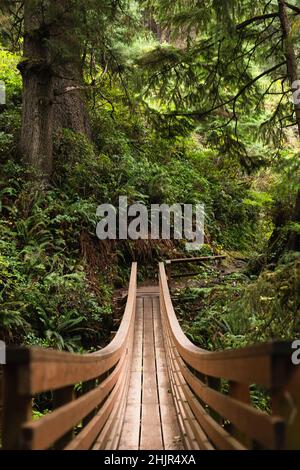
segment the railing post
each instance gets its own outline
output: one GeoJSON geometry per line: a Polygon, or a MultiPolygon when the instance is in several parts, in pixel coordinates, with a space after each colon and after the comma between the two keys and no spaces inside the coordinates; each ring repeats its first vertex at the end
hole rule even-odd
{"type": "Polygon", "coordinates": [[[20,388],[21,372],[20,367],[16,364],[8,364],[4,366],[3,389],[3,441],[3,449],[8,450],[17,450],[22,448],[21,431],[22,425],[26,422],[32,420],[32,397],[20,394],[20,388]]]}
{"type": "MultiPolygon", "coordinates": [[[[96,379],[92,379],[92,380],[85,382],[82,387],[84,395],[86,393],[87,393],[92,390],[96,387],[96,379]]],[[[83,419],[83,425],[84,427],[92,420],[96,413],[96,410],[93,410],[90,414],[83,419]]]]}
{"type": "MultiPolygon", "coordinates": [[[[54,391],[53,396],[53,405],[54,409],[58,408],[69,403],[74,400],[74,387],[75,386],[71,385],[58,390],[54,391]]],[[[59,450],[64,448],[72,439],[74,435],[74,432],[72,428],[70,431],[57,441],[54,447],[59,450]]]]}
{"type": "Polygon", "coordinates": [[[168,262],[167,260],[165,264],[166,266],[166,273],[169,285],[170,287],[171,283],[172,269],[172,264],[170,260],[168,260],[168,262]]]}
{"type": "MultiPolygon", "coordinates": [[[[246,404],[250,404],[251,402],[249,387],[247,384],[245,384],[233,381],[229,381],[229,396],[241,402],[246,404]]],[[[231,425],[230,428],[232,435],[242,443],[250,450],[251,450],[253,444],[250,438],[248,437],[238,429],[235,426],[231,425]]]]}
{"type": "Polygon", "coordinates": [[[296,366],[290,365],[290,373],[286,384],[278,390],[272,392],[272,413],[281,416],[286,420],[285,438],[282,446],[286,450],[300,450],[300,366],[296,366]]]}
{"type": "MultiPolygon", "coordinates": [[[[219,391],[220,391],[221,384],[221,380],[219,378],[208,376],[206,376],[206,381],[208,386],[214,390],[219,391]]],[[[212,409],[210,409],[210,414],[214,420],[220,424],[221,424],[222,418],[217,412],[212,409]]]]}

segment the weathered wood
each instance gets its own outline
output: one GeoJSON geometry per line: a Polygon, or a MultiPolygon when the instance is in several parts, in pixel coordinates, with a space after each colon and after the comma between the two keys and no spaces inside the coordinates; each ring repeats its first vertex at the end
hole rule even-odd
{"type": "Polygon", "coordinates": [[[163,450],[163,445],[161,429],[160,416],[159,406],[158,403],[146,403],[148,404],[143,404],[142,408],[141,427],[141,431],[140,450],[163,450]]]}
{"type": "Polygon", "coordinates": [[[173,394],[186,448],[193,448],[193,435],[199,446],[203,445],[203,432],[217,449],[241,450],[252,446],[252,440],[269,449],[300,448],[300,443],[296,437],[300,435],[298,418],[300,407],[299,399],[300,379],[299,368],[291,374],[291,343],[270,343],[242,349],[217,352],[211,352],[198,348],[190,342],[181,329],[175,314],[170,295],[164,265],[160,262],[160,304],[169,371],[173,394]],[[249,387],[253,383],[273,391],[273,416],[254,408],[250,401],[249,387]],[[222,378],[230,380],[230,396],[225,395],[219,391],[219,380],[222,378]],[[222,418],[231,422],[231,434],[222,427],[222,418]],[[195,418],[202,433],[202,439],[194,424],[195,418]],[[289,404],[289,413],[287,413],[287,400],[289,404]],[[203,382],[207,375],[208,382],[203,382]],[[284,445],[285,434],[287,439],[284,445]]]}
{"type": "Polygon", "coordinates": [[[155,344],[157,379],[158,393],[160,408],[162,435],[165,450],[183,449],[182,438],[180,431],[177,417],[170,386],[167,368],[167,360],[164,346],[162,326],[160,315],[158,298],[153,299],[154,340],[155,344]]]}
{"type": "Polygon", "coordinates": [[[200,264],[206,261],[220,261],[227,258],[227,256],[225,255],[222,255],[218,256],[207,256],[188,258],[181,258],[168,260],[165,262],[167,279],[168,279],[169,283],[171,283],[171,279],[186,277],[191,277],[196,276],[199,274],[193,272],[191,273],[172,274],[172,265],[177,264],[185,264],[200,263],[200,264]]]}
{"type": "Polygon", "coordinates": [[[155,356],[154,334],[153,313],[153,305],[152,298],[148,297],[144,297],[144,327],[143,336],[143,373],[142,396],[141,434],[140,443],[140,450],[158,450],[163,449],[159,404],[158,395],[155,356]]]}
{"type": "Polygon", "coordinates": [[[175,264],[200,262],[211,261],[222,260],[227,258],[227,255],[218,255],[216,256],[207,256],[188,258],[180,258],[168,260],[164,263],[167,265],[175,264]]]}
{"type": "Polygon", "coordinates": [[[39,348],[22,349],[20,348],[8,349],[7,356],[7,360],[8,364],[18,364],[20,368],[20,372],[19,393],[25,395],[33,395],[39,393],[57,389],[94,379],[111,370],[119,361],[126,348],[128,340],[131,322],[134,321],[135,310],[137,265],[133,262],[130,281],[128,298],[122,322],[116,335],[111,343],[104,349],[95,353],[82,355],[78,354],[73,354],[39,348]]]}
{"type": "Polygon", "coordinates": [[[244,450],[245,448],[235,439],[228,434],[208,413],[200,404],[196,396],[194,395],[181,374],[177,361],[179,357],[177,352],[172,343],[170,337],[166,329],[166,336],[169,337],[169,352],[172,359],[172,367],[169,367],[169,370],[173,370],[174,375],[177,376],[177,388],[181,392],[179,396],[179,408],[182,408],[181,404],[185,405],[184,409],[181,413],[183,417],[184,426],[187,437],[192,437],[190,429],[193,427],[194,422],[191,418],[191,409],[195,421],[195,417],[199,427],[196,431],[195,437],[197,438],[197,443],[200,449],[207,450],[212,449],[211,442],[213,443],[215,447],[225,450],[244,450]],[[185,399],[181,397],[183,392],[185,399]]]}
{"type": "Polygon", "coordinates": [[[162,321],[164,332],[164,339],[167,353],[168,369],[175,405],[179,420],[179,424],[183,443],[185,448],[189,450],[196,450],[201,448],[200,438],[197,442],[195,428],[196,423],[189,406],[182,392],[182,383],[178,374],[178,369],[174,359],[173,345],[172,344],[168,329],[167,330],[165,315],[162,316],[162,321]]]}
{"type": "MultiPolygon", "coordinates": [[[[54,409],[58,409],[61,407],[70,403],[74,400],[74,386],[69,386],[62,389],[54,391],[53,398],[53,405],[54,409]]],[[[73,436],[73,427],[68,432],[63,435],[59,440],[55,442],[55,449],[62,449],[72,440],[73,436]]]]}
{"type": "Polygon", "coordinates": [[[5,449],[45,449],[49,448],[82,449],[120,449],[175,450],[184,448],[192,450],[210,450],[214,449],[243,450],[252,446],[252,441],[270,449],[300,449],[300,404],[299,400],[300,378],[299,368],[291,365],[291,347],[289,343],[271,343],[243,349],[218,352],[211,352],[198,348],[190,342],[181,329],[175,314],[170,295],[164,265],[160,264],[160,294],[158,302],[158,288],[150,286],[137,291],[136,284],[136,264],[133,264],[125,313],[119,329],[109,346],[96,353],[83,356],[41,349],[8,350],[4,381],[4,424],[3,444],[5,449]],[[35,393],[54,390],[54,411],[35,422],[31,421],[31,400],[35,393]],[[273,413],[269,415],[252,406],[248,389],[251,384],[261,385],[271,392],[273,413]],[[74,385],[79,382],[87,382],[84,394],[74,401],[74,385]],[[220,392],[220,381],[223,377],[230,381],[229,396],[220,392]],[[73,428],[83,421],[84,428],[73,438],[73,428]],[[223,422],[230,422],[228,429],[223,427],[223,422]],[[95,385],[100,376],[102,381],[99,385],[95,385]]]}
{"type": "Polygon", "coordinates": [[[129,449],[134,450],[139,450],[140,435],[141,413],[142,380],[143,350],[143,298],[138,298],[137,301],[135,327],[135,332],[133,350],[133,356],[132,360],[128,395],[124,418],[120,439],[119,450],[125,450],[129,449]]]}
{"type": "MultiPolygon", "coordinates": [[[[240,383],[236,382],[229,382],[229,396],[246,404],[249,405],[251,404],[251,400],[249,387],[245,384],[240,383]]],[[[241,442],[250,450],[251,450],[253,446],[253,441],[245,433],[241,432],[239,428],[232,423],[230,425],[230,433],[235,437],[241,442]]]]}
{"type": "MultiPolygon", "coordinates": [[[[96,387],[96,379],[94,379],[83,383],[82,388],[83,395],[84,394],[86,394],[90,391],[94,390],[96,387]]],[[[96,413],[95,409],[93,409],[83,420],[83,427],[87,425],[95,415],[96,413]]]]}
{"type": "Polygon", "coordinates": [[[3,397],[4,401],[3,418],[3,437],[2,444],[4,450],[17,450],[22,448],[21,431],[23,423],[32,419],[32,400],[30,396],[21,395],[18,393],[20,385],[20,380],[19,367],[15,364],[11,365],[7,364],[4,368],[3,387],[3,397]]]}
{"type": "MultiPolygon", "coordinates": [[[[8,449],[20,448],[35,449],[45,449],[53,446],[58,447],[85,449],[89,448],[102,430],[109,418],[113,416],[112,409],[124,410],[124,401],[127,396],[128,376],[128,370],[132,357],[132,348],[135,316],[137,265],[133,262],[130,280],[128,298],[122,322],[114,339],[107,347],[96,353],[85,355],[79,355],[49,350],[34,348],[28,348],[8,349],[4,395],[5,405],[4,428],[4,447],[8,449]],[[36,393],[54,390],[54,411],[48,415],[35,422],[31,422],[31,397],[36,393]],[[105,373],[109,374],[107,379],[99,386],[73,401],[74,384],[96,379],[105,373]],[[100,409],[94,417],[89,416],[89,421],[80,433],[72,440],[72,433],[74,426],[96,409],[104,401],[100,409]],[[105,399],[110,392],[109,398],[105,399]]],[[[122,416],[118,413],[117,419],[122,421],[122,416]]],[[[113,429],[117,420],[112,420],[113,429]]]]}
{"type": "Polygon", "coordinates": [[[107,422],[112,411],[118,401],[123,389],[123,387],[126,382],[126,369],[124,368],[119,376],[118,381],[116,385],[104,404],[96,415],[88,424],[65,448],[67,450],[85,450],[91,448],[107,422]]]}
{"type": "Polygon", "coordinates": [[[272,397],[272,405],[273,413],[283,416],[287,424],[286,434],[284,439],[278,445],[279,448],[291,450],[300,450],[300,366],[296,366],[289,363],[286,367],[289,372],[289,378],[282,390],[273,390],[272,397]]]}
{"type": "Polygon", "coordinates": [[[158,295],[153,295],[153,291],[157,292],[157,288],[150,288],[142,297],[138,297],[137,304],[133,358],[129,391],[126,409],[119,447],[120,450],[135,449],[157,450],[161,449],[176,450],[182,449],[182,444],[178,421],[171,393],[171,389],[167,369],[159,306],[158,295]]]}
{"type": "Polygon", "coordinates": [[[229,420],[240,430],[250,437],[263,444],[270,449],[274,449],[278,448],[278,441],[280,441],[284,432],[284,420],[278,416],[270,416],[248,404],[232,398],[210,388],[194,376],[187,368],[181,359],[179,358],[180,369],[187,383],[198,397],[209,406],[218,412],[220,415],[229,420]]]}
{"type": "Polygon", "coordinates": [[[99,405],[100,405],[111,391],[116,383],[119,375],[124,365],[126,354],[124,356],[110,376],[105,379],[98,387],[77,399],[68,403],[60,403],[65,406],[62,406],[51,413],[35,421],[23,424],[23,438],[27,448],[35,450],[47,449],[54,442],[75,426],[99,405]]]}

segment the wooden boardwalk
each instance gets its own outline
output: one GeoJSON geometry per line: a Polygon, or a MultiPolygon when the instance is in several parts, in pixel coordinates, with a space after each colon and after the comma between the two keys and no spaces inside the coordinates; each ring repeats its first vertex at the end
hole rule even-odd
{"type": "Polygon", "coordinates": [[[191,342],[180,327],[173,305],[164,264],[159,263],[159,286],[146,286],[137,288],[137,264],[133,263],[131,272],[126,305],[120,327],[110,344],[95,353],[77,354],[38,348],[8,348],[3,383],[3,428],[2,443],[5,450],[25,449],[30,450],[57,449],[74,450],[195,450],[300,449],[300,368],[292,363],[291,356],[293,350],[291,342],[273,342],[245,348],[213,352],[200,349],[191,342]],[[32,419],[33,396],[50,391],[53,395],[53,411],[36,420],[32,419]],[[253,404],[251,390],[253,384],[262,388],[270,398],[271,409],[268,413],[259,409],[253,404]],[[78,383],[83,383],[81,394],[76,389],[78,383]]]}
{"type": "Polygon", "coordinates": [[[129,391],[119,448],[121,450],[164,450],[173,450],[182,449],[179,428],[168,375],[159,304],[159,291],[158,287],[141,287],[137,292],[137,304],[133,353],[133,358],[130,375],[129,391]]]}

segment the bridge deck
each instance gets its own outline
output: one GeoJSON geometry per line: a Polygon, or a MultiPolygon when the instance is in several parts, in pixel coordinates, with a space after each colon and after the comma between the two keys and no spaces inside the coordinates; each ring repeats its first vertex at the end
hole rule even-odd
{"type": "Polygon", "coordinates": [[[128,398],[120,441],[119,449],[128,450],[173,450],[182,449],[179,428],[168,375],[160,315],[158,287],[142,287],[138,290],[133,357],[128,398]]]}

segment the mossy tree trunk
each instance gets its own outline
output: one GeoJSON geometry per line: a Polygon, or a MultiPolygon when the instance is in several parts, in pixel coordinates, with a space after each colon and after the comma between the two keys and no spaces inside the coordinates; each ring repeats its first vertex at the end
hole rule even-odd
{"type": "MultiPolygon", "coordinates": [[[[290,36],[291,30],[291,26],[289,18],[287,12],[287,8],[285,0],[278,0],[279,10],[279,14],[281,25],[283,41],[284,41],[285,54],[287,67],[287,71],[290,84],[292,89],[294,87],[294,83],[298,82],[297,56],[290,36]]],[[[300,250],[300,239],[299,234],[297,234],[292,231],[289,237],[288,247],[289,249],[300,250]]],[[[298,191],[294,211],[293,217],[293,221],[299,223],[300,221],[300,191],[298,191]]],[[[294,103],[294,107],[296,122],[298,128],[299,138],[300,139],[300,103],[294,103]]]]}
{"type": "MultiPolygon", "coordinates": [[[[300,250],[300,238],[299,233],[292,229],[285,240],[282,238],[283,234],[282,229],[287,226],[288,221],[300,223],[300,191],[298,191],[293,212],[292,217],[288,215],[279,203],[274,222],[275,227],[272,235],[269,241],[269,252],[268,256],[274,256],[277,258],[281,255],[283,250],[300,250]]],[[[285,0],[278,0],[278,10],[281,26],[282,36],[284,47],[284,52],[286,60],[286,64],[288,79],[292,90],[294,83],[298,80],[297,57],[290,35],[291,31],[291,25],[287,11],[287,6],[285,0]]],[[[300,106],[298,103],[294,103],[295,120],[298,129],[299,139],[300,137],[300,106]]]]}
{"type": "MultiPolygon", "coordinates": [[[[286,2],[283,0],[278,0],[279,12],[280,24],[281,22],[282,37],[284,44],[284,51],[286,60],[287,72],[291,88],[293,88],[293,84],[298,81],[297,58],[293,43],[290,36],[291,30],[291,26],[290,21],[288,16],[286,2]]],[[[300,139],[300,104],[295,102],[294,106],[296,121],[300,139]]]]}
{"type": "Polygon", "coordinates": [[[44,179],[50,179],[53,167],[53,139],[56,132],[65,127],[89,136],[90,132],[85,100],[82,87],[83,78],[80,43],[76,36],[76,18],[70,4],[67,0],[53,0],[47,3],[40,0],[25,0],[24,7],[24,42],[23,59],[19,66],[23,79],[23,97],[22,124],[20,142],[20,150],[27,164],[40,176],[44,179]]]}

